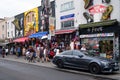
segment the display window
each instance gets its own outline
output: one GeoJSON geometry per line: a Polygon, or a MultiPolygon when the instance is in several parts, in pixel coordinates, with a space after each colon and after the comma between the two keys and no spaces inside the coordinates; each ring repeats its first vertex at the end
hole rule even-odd
{"type": "Polygon", "coordinates": [[[100,56],[108,58],[112,58],[113,56],[113,37],[103,37],[99,38],[85,38],[81,39],[81,43],[86,45],[87,52],[88,50],[91,54],[100,56]]]}

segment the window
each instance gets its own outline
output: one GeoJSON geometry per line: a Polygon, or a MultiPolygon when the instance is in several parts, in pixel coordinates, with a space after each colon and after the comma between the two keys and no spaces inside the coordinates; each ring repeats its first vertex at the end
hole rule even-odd
{"type": "Polygon", "coordinates": [[[72,51],[70,50],[66,51],[65,51],[60,54],[64,55],[72,55],[72,51]]]}
{"type": "Polygon", "coordinates": [[[7,27],[9,30],[9,22],[6,24],[8,24],[7,27]]]}
{"type": "Polygon", "coordinates": [[[67,20],[69,21],[65,21],[61,22],[61,24],[62,28],[69,27],[74,27],[74,20],[67,20]]]}
{"type": "Polygon", "coordinates": [[[11,29],[13,29],[13,26],[11,22],[11,29]]]}
{"type": "Polygon", "coordinates": [[[8,33],[8,38],[9,36],[9,31],[8,33]]]}
{"type": "Polygon", "coordinates": [[[4,32],[4,25],[2,25],[2,29],[4,32]]]}
{"type": "Polygon", "coordinates": [[[30,21],[30,17],[28,16],[27,18],[27,22],[29,22],[30,21]]]}
{"type": "Polygon", "coordinates": [[[82,55],[84,55],[82,52],[75,50],[73,51],[73,55],[77,56],[82,55]]]}
{"type": "Polygon", "coordinates": [[[61,11],[64,11],[74,9],[74,5],[73,1],[68,2],[63,4],[61,4],[61,11]]]}
{"type": "Polygon", "coordinates": [[[13,38],[13,31],[11,31],[11,35],[13,38]]]}
{"type": "Polygon", "coordinates": [[[35,21],[35,18],[33,13],[32,16],[32,21],[35,21]]]}

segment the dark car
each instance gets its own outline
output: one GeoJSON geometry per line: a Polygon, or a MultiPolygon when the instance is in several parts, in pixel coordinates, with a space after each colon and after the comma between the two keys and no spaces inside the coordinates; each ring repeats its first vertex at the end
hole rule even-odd
{"type": "Polygon", "coordinates": [[[53,63],[59,67],[60,68],[66,67],[75,68],[79,69],[88,70],[92,73],[96,74],[102,72],[109,72],[118,71],[119,69],[119,67],[118,62],[114,61],[114,60],[101,57],[95,56],[94,57],[89,55],[85,52],[84,52],[77,50],[68,50],[66,51],[65,51],[55,56],[54,55],[53,62],[53,63]]]}

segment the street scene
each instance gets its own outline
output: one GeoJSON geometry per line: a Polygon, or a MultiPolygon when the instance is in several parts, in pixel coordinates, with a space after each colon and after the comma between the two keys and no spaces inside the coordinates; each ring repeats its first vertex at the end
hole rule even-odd
{"type": "MultiPolygon", "coordinates": [[[[18,60],[13,57],[14,56],[10,57],[9,55],[9,58],[5,59],[0,59],[0,72],[1,70],[0,79],[3,80],[12,80],[16,79],[19,80],[51,80],[49,79],[56,80],[118,80],[116,79],[107,78],[102,77],[95,75],[97,76],[92,76],[87,74],[86,76],[84,73],[84,72],[82,73],[84,74],[70,71],[61,70],[57,68],[53,65],[49,63],[41,63],[31,64],[24,62],[26,61],[22,59],[22,58],[18,60]]],[[[87,73],[86,71],[85,73],[87,73]]],[[[109,75],[111,75],[110,73],[109,75]]],[[[114,73],[113,75],[115,75],[114,73]]]]}
{"type": "Polygon", "coordinates": [[[0,73],[1,71],[0,78],[2,80],[15,80],[13,79],[22,80],[20,79],[27,80],[67,80],[120,80],[120,8],[120,0],[115,0],[117,1],[111,0],[47,0],[25,1],[12,1],[4,0],[0,6],[1,11],[0,16],[0,73]],[[11,6],[2,7],[3,4],[9,5],[15,3],[17,3],[11,6]]]}

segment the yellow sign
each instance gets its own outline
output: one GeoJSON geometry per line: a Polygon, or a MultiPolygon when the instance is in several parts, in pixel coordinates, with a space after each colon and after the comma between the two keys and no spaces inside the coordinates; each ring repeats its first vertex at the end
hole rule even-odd
{"type": "Polygon", "coordinates": [[[49,25],[51,26],[49,27],[50,31],[54,31],[54,26],[53,25],[49,25]]]}

